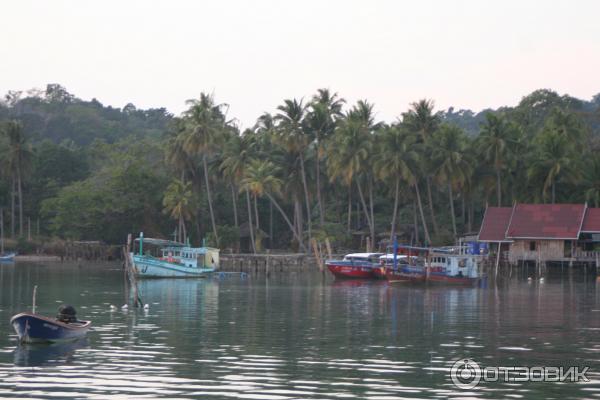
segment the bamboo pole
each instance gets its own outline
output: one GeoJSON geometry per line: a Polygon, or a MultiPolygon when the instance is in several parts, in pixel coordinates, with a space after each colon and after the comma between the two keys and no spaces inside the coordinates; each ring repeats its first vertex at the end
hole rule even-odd
{"type": "Polygon", "coordinates": [[[325,241],[326,246],[328,255],[328,258],[330,259],[334,258],[332,256],[332,250],[330,242],[328,238],[326,238],[325,241]]]}
{"type": "Polygon", "coordinates": [[[323,272],[324,268],[320,253],[319,248],[317,245],[316,239],[312,238],[311,243],[316,260],[320,271],[323,272]]]}

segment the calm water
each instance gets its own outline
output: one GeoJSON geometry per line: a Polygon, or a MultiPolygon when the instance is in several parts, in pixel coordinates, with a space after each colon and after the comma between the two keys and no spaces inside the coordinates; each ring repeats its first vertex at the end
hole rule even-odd
{"type": "Polygon", "coordinates": [[[544,283],[513,280],[499,287],[477,288],[440,288],[390,287],[384,282],[337,282],[319,275],[278,275],[267,280],[263,277],[192,280],[157,280],[140,282],[141,293],[150,310],[120,310],[124,301],[122,272],[117,265],[0,265],[0,397],[59,398],[181,398],[316,399],[359,398],[384,399],[438,397],[525,398],[591,398],[600,396],[600,286],[593,280],[547,278],[544,283]],[[452,386],[448,373],[454,359],[471,357],[484,366],[537,365],[590,365],[592,382],[575,384],[543,383],[482,384],[477,390],[461,391],[452,386]],[[8,322],[13,314],[30,308],[32,287],[38,285],[38,312],[53,315],[63,301],[75,305],[81,319],[92,319],[95,327],[85,341],[58,345],[19,346],[8,322]],[[111,311],[110,304],[119,306],[118,311],[111,311]]]}

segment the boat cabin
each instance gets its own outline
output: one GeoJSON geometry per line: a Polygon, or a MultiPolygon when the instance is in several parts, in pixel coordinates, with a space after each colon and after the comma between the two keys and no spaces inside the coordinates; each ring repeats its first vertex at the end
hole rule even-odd
{"type": "Polygon", "coordinates": [[[379,263],[379,258],[383,255],[385,254],[381,253],[352,253],[344,256],[344,261],[358,262],[362,262],[379,263]]]}
{"type": "Polygon", "coordinates": [[[137,238],[135,242],[139,244],[139,254],[150,257],[173,264],[178,264],[190,268],[218,268],[219,264],[219,250],[211,247],[192,247],[187,244],[161,239],[149,238],[137,238]]]}

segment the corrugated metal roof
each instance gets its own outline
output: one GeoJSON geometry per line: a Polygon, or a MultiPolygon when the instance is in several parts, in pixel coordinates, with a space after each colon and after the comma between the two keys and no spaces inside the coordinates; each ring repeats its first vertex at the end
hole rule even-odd
{"type": "Polygon", "coordinates": [[[515,204],[513,214],[509,226],[506,232],[506,238],[512,238],[559,239],[577,239],[582,226],[586,208],[586,204],[515,204]]]}
{"type": "Polygon", "coordinates": [[[512,211],[512,207],[487,207],[482,223],[481,229],[478,237],[478,241],[493,242],[510,241],[505,238],[505,234],[508,227],[512,211]]]}
{"type": "Polygon", "coordinates": [[[584,232],[589,232],[600,233],[600,208],[588,208],[584,219],[581,231],[584,232]]]}

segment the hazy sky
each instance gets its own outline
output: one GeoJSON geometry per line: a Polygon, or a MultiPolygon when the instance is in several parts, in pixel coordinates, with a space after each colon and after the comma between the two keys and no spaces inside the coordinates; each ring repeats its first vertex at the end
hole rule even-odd
{"type": "Polygon", "coordinates": [[[410,102],[426,97],[434,99],[439,109],[450,106],[475,109],[516,104],[522,96],[538,88],[549,88],[585,99],[600,91],[600,1],[509,1],[505,0],[487,1],[348,1],[269,0],[253,1],[42,1],[16,0],[2,2],[0,6],[0,93],[59,83],[83,100],[95,97],[104,104],[121,107],[130,101],[139,107],[165,107],[177,114],[185,108],[185,100],[198,96],[201,91],[215,92],[217,101],[230,103],[229,117],[238,117],[245,127],[252,125],[260,113],[273,110],[284,98],[303,97],[307,100],[319,87],[328,87],[352,102],[365,98],[375,103],[379,119],[390,121],[408,108],[410,102]]]}

